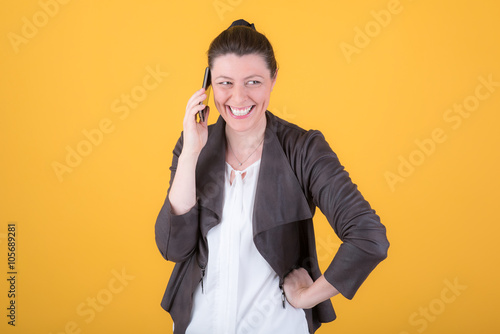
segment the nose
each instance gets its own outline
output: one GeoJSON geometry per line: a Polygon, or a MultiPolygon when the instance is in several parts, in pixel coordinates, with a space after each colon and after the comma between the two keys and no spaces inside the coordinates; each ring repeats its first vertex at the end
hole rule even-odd
{"type": "Polygon", "coordinates": [[[239,84],[234,86],[233,91],[232,97],[234,102],[239,104],[245,101],[247,97],[246,87],[243,85],[239,85],[239,84]]]}

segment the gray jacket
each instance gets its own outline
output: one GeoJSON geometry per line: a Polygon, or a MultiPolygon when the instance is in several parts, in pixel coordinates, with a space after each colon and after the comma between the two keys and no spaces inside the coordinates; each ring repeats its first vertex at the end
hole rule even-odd
{"type": "MultiPolygon", "coordinates": [[[[321,276],[317,258],[312,217],[317,206],[322,211],[342,243],[331,263],[324,273],[325,278],[346,298],[351,299],[372,270],[387,256],[388,243],[385,229],[375,212],[361,194],[319,131],[306,131],[273,115],[266,111],[267,123],[255,200],[253,220],[253,239],[258,250],[280,278],[280,289],[284,278],[291,270],[303,266],[314,280],[321,276]]],[[[222,216],[226,142],[224,120],[220,116],[216,124],[209,126],[208,140],[199,157],[196,170],[197,205],[184,215],[172,215],[168,195],[156,221],[155,230],[157,246],[165,259],[176,262],[161,304],[171,315],[175,325],[175,334],[184,333],[189,323],[193,301],[192,297],[197,285],[201,283],[208,257],[207,232],[220,222],[222,216]]],[[[333,321],[336,317],[331,302],[327,300],[305,311],[310,333],[314,333],[323,322],[333,321]]],[[[175,175],[178,159],[183,145],[182,134],[173,151],[170,186],[175,175]]]]}

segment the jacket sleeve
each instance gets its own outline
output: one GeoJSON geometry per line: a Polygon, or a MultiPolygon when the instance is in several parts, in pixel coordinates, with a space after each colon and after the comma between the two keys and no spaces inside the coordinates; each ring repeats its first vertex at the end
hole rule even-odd
{"type": "Polygon", "coordinates": [[[325,279],[347,298],[351,299],[372,270],[386,257],[389,243],[386,237],[386,229],[381,223],[379,217],[363,197],[320,132],[316,131],[309,131],[301,152],[303,164],[302,169],[303,173],[302,178],[306,185],[305,190],[309,192],[308,196],[324,214],[340,239],[342,243],[330,265],[324,273],[325,279]]]}
{"type": "Polygon", "coordinates": [[[198,206],[196,205],[186,213],[181,215],[176,215],[172,213],[169,197],[170,188],[174,179],[179,156],[182,150],[182,134],[174,149],[173,154],[172,164],[170,168],[171,174],[167,196],[157,218],[155,226],[155,235],[156,243],[163,257],[169,261],[178,262],[182,262],[188,259],[195,250],[197,245],[199,229],[198,220],[198,206]]]}

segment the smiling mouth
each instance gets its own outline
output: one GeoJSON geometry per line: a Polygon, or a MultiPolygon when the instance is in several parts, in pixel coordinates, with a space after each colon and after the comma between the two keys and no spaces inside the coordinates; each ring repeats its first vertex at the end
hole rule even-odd
{"type": "Polygon", "coordinates": [[[229,107],[230,110],[233,115],[238,117],[247,115],[252,111],[255,106],[256,105],[251,105],[253,106],[250,106],[242,108],[238,108],[230,106],[229,107]]]}

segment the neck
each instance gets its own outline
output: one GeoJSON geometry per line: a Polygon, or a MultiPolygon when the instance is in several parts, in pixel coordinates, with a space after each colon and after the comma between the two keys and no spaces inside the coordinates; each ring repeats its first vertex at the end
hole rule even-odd
{"type": "Polygon", "coordinates": [[[255,130],[242,132],[232,130],[232,129],[226,126],[226,137],[228,148],[226,151],[226,160],[235,170],[243,169],[259,159],[262,153],[262,145],[266,127],[264,122],[264,125],[255,130]]]}
{"type": "Polygon", "coordinates": [[[235,152],[245,152],[249,150],[255,149],[259,145],[260,145],[264,136],[265,131],[266,127],[266,122],[264,117],[264,124],[256,129],[251,129],[247,131],[243,132],[235,131],[226,125],[225,134],[226,132],[226,138],[229,144],[235,152]]]}

